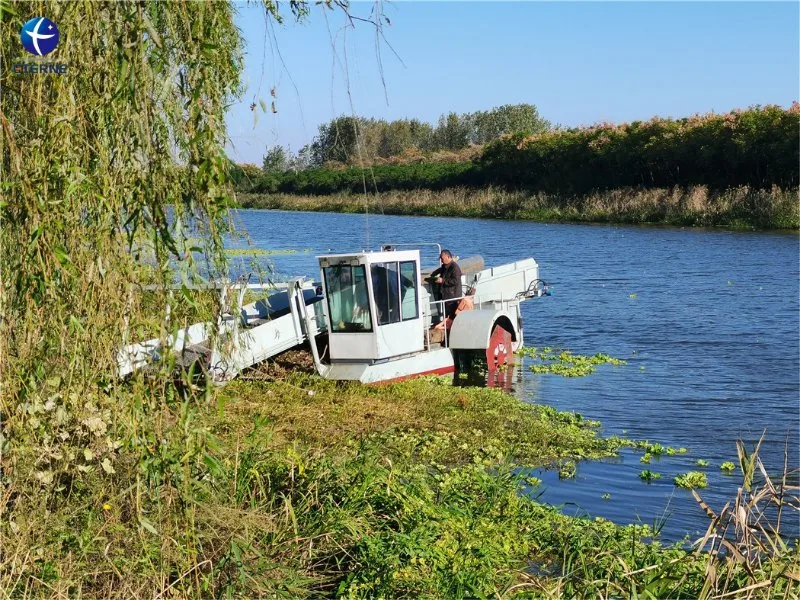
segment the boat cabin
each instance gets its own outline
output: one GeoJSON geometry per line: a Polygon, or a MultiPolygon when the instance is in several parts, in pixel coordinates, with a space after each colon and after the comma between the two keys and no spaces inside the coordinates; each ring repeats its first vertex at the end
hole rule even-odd
{"type": "Polygon", "coordinates": [[[423,300],[427,306],[427,293],[422,287],[419,250],[385,250],[380,252],[328,255],[319,258],[324,294],[327,304],[327,324],[329,336],[329,354],[331,361],[348,361],[379,360],[422,351],[425,344],[425,324],[423,300]]]}

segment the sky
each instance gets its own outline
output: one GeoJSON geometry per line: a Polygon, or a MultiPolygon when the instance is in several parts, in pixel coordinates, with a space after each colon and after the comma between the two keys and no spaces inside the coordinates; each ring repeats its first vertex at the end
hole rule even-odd
{"type": "Polygon", "coordinates": [[[230,107],[227,119],[230,140],[227,152],[236,162],[260,164],[267,147],[283,144],[295,152],[312,141],[320,125],[342,114],[386,119],[415,118],[435,124],[442,114],[472,112],[506,104],[529,103],[537,106],[541,117],[568,128],[605,121],[620,123],[660,116],[674,118],[772,103],[787,107],[800,98],[800,2],[496,2],[458,1],[414,2],[401,0],[389,3],[352,2],[351,14],[363,18],[374,18],[376,9],[389,19],[378,32],[372,24],[354,20],[350,26],[341,10],[328,10],[316,5],[303,23],[294,23],[286,5],[283,25],[267,19],[258,4],[238,4],[237,22],[246,43],[242,99],[230,107]]]}

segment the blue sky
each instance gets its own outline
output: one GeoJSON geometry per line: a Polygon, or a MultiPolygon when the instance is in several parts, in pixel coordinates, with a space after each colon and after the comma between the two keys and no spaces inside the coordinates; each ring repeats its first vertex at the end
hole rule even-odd
{"type": "MultiPolygon", "coordinates": [[[[383,26],[384,41],[377,42],[375,28],[361,21],[348,28],[341,12],[315,7],[304,23],[268,24],[259,6],[239,4],[237,22],[246,41],[245,91],[240,102],[229,108],[229,154],[238,162],[260,163],[267,145],[283,144],[295,151],[312,140],[319,125],[342,113],[389,119],[413,117],[435,124],[441,114],[469,112],[511,103],[535,103],[544,119],[566,126],[589,125],[600,121],[623,122],[657,116],[678,117],[768,103],[788,106],[800,97],[800,5],[796,2],[588,2],[398,2],[381,5],[392,24],[383,26]],[[251,102],[265,101],[268,112],[250,110],[251,102]],[[277,114],[270,110],[274,87],[277,114]]],[[[366,18],[376,6],[370,2],[353,2],[352,13],[366,18]]]]}

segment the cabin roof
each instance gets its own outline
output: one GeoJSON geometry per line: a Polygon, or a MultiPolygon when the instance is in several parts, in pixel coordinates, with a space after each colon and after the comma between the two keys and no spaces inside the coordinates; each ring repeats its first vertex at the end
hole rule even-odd
{"type": "Polygon", "coordinates": [[[319,255],[317,258],[321,263],[324,260],[335,263],[350,259],[364,259],[368,262],[382,262],[396,260],[419,260],[420,253],[418,249],[405,249],[407,250],[375,251],[364,251],[347,253],[319,255]]]}

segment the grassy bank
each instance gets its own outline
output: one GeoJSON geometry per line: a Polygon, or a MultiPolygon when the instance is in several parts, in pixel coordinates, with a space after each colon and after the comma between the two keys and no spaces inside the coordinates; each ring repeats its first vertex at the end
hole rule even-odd
{"type": "Polygon", "coordinates": [[[651,532],[642,526],[618,527],[606,521],[570,518],[518,494],[520,484],[537,485],[520,474],[518,466],[558,465],[568,461],[614,454],[623,442],[597,436],[597,424],[545,407],[527,405],[494,389],[454,388],[435,378],[374,387],[324,381],[308,374],[279,372],[273,364],[266,381],[236,381],[220,391],[167,394],[171,401],[150,403],[133,388],[118,391],[120,402],[136,400],[152,419],[152,427],[136,431],[111,464],[46,490],[14,483],[5,489],[0,590],[8,597],[416,597],[434,598],[608,596],[701,597],[754,585],[775,597],[792,597],[797,555],[789,551],[759,553],[758,564],[748,557],[745,564],[650,543],[651,532]]]}
{"type": "Polygon", "coordinates": [[[507,191],[501,188],[452,188],[439,191],[423,190],[386,192],[372,195],[344,194],[324,196],[310,196],[279,194],[237,194],[240,207],[252,208],[337,212],[363,212],[368,199],[370,212],[399,215],[449,216],[529,220],[543,222],[588,222],[720,227],[738,229],[800,229],[800,207],[797,190],[773,188],[769,191],[742,187],[715,192],[701,185],[689,188],[639,189],[629,188],[575,196],[517,191],[507,191]]]}

